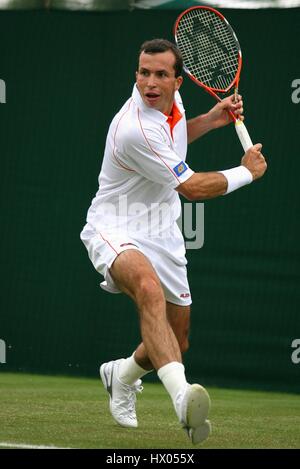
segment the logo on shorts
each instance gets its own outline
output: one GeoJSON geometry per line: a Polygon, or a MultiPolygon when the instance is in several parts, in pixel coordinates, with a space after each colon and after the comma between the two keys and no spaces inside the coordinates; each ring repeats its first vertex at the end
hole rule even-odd
{"type": "Polygon", "coordinates": [[[188,169],[186,164],[182,161],[179,164],[173,168],[176,175],[179,176],[180,176],[188,169]]]}
{"type": "Polygon", "coordinates": [[[186,298],[190,297],[190,293],[182,293],[180,296],[180,298],[186,298]]]}

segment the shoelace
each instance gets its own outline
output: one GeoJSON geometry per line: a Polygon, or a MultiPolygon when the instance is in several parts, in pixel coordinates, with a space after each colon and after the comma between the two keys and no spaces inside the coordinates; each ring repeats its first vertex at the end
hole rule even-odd
{"type": "Polygon", "coordinates": [[[135,411],[136,395],[137,393],[141,393],[143,390],[143,386],[139,384],[134,384],[131,388],[129,394],[128,405],[129,403],[128,408],[129,412],[134,413],[135,411]]]}
{"type": "Polygon", "coordinates": [[[136,396],[137,393],[141,393],[143,391],[143,387],[141,384],[141,380],[139,380],[131,386],[130,385],[122,384],[122,386],[126,392],[126,398],[122,399],[118,399],[116,402],[119,408],[120,411],[121,409],[120,415],[128,416],[128,414],[133,414],[129,416],[133,417],[131,418],[136,418],[135,410],[136,396]]]}

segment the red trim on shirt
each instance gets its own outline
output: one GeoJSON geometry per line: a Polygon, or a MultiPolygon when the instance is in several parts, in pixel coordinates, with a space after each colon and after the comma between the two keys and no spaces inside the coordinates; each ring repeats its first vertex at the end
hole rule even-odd
{"type": "Polygon", "coordinates": [[[99,234],[103,240],[107,243],[112,250],[118,255],[120,254],[112,245],[107,239],[105,239],[101,232],[99,234]]]}
{"type": "Polygon", "coordinates": [[[170,130],[172,138],[173,140],[173,130],[175,126],[180,120],[182,117],[182,115],[175,102],[176,101],[174,101],[170,115],[166,114],[165,114],[168,118],[166,122],[167,122],[170,128],[170,130]]]}

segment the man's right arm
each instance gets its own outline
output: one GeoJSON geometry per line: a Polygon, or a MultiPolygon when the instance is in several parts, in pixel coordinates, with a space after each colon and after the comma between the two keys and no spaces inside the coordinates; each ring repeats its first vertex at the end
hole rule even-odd
{"type": "Polygon", "coordinates": [[[178,186],[176,189],[179,193],[189,200],[203,200],[217,197],[228,193],[250,183],[254,180],[262,177],[266,170],[267,166],[264,158],[260,151],[263,145],[259,144],[256,144],[246,152],[241,161],[241,166],[220,172],[211,172],[195,173],[186,181],[178,186]]]}

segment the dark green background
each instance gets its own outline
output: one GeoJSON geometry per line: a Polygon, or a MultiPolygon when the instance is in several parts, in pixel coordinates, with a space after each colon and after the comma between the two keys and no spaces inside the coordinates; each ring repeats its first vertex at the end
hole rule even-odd
{"type": "MultiPolygon", "coordinates": [[[[0,364],[0,371],[17,370],[50,373],[68,373],[96,376],[98,364],[106,360],[129,355],[139,338],[137,313],[131,301],[120,295],[111,295],[99,289],[100,277],[94,270],[79,236],[91,199],[95,194],[108,125],[112,117],[131,93],[136,65],[136,53],[141,42],[152,37],[172,37],[172,26],[178,11],[143,11],[108,13],[0,12],[0,78],[6,81],[8,103],[0,105],[1,236],[1,302],[0,336],[7,344],[7,364],[0,364]]],[[[235,193],[205,203],[205,243],[202,249],[188,252],[189,276],[193,297],[191,347],[186,360],[188,380],[224,385],[259,386],[300,390],[300,366],[291,362],[291,340],[300,337],[299,239],[299,122],[300,104],[292,104],[292,80],[300,78],[299,45],[300,9],[293,10],[224,11],[237,33],[242,47],[244,59],[241,87],[244,96],[247,125],[254,142],[262,141],[270,167],[264,179],[235,193]]],[[[207,135],[189,148],[189,164],[195,170],[216,170],[238,165],[242,152],[233,125],[207,135]]],[[[213,105],[213,99],[186,78],[182,90],[188,117],[204,112],[213,105]]]]}

